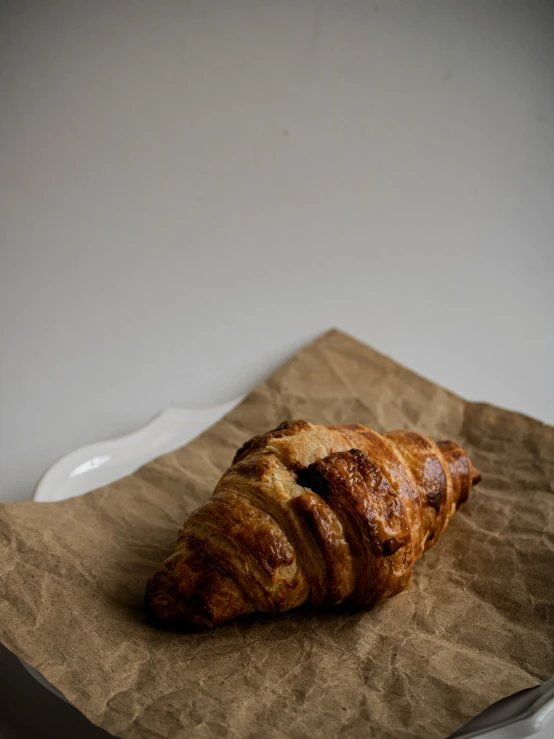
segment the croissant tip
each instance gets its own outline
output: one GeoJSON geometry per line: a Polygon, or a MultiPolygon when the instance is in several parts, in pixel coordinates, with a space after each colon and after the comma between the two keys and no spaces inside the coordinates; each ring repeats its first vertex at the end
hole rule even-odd
{"type": "Polygon", "coordinates": [[[472,467],[471,476],[472,486],[474,486],[479,483],[482,479],[482,475],[479,470],[474,467],[472,467]]]}

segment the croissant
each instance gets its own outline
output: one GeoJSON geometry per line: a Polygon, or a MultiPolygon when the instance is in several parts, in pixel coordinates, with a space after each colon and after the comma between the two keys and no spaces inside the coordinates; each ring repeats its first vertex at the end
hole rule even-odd
{"type": "Polygon", "coordinates": [[[252,438],[237,451],[231,467],[222,475],[211,499],[193,512],[180,531],[176,550],[147,582],[145,602],[156,622],[169,627],[198,626],[209,627],[257,610],[275,615],[309,602],[318,606],[338,604],[346,600],[368,608],[409,588],[415,561],[437,541],[458,508],[467,501],[471,489],[481,478],[466,452],[453,441],[434,442],[421,434],[400,429],[382,435],[360,424],[326,427],[299,420],[285,423],[263,435],[252,438]]]}

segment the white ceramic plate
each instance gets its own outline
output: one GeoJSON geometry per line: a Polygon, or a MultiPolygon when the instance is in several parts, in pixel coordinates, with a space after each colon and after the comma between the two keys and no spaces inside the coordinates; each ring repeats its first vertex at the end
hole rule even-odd
{"type": "MultiPolygon", "coordinates": [[[[233,408],[242,398],[237,398],[227,403],[209,408],[190,410],[172,407],[161,412],[143,427],[128,435],[83,447],[67,455],[50,467],[38,483],[34,497],[39,502],[57,501],[81,495],[130,474],[143,465],[160,455],[178,448],[191,440],[233,408]]],[[[490,707],[453,735],[451,739],[522,739],[548,739],[554,737],[554,677],[541,686],[509,697],[490,707]]],[[[64,696],[37,671],[22,661],[26,669],[45,687],[64,701],[64,696]]]]}

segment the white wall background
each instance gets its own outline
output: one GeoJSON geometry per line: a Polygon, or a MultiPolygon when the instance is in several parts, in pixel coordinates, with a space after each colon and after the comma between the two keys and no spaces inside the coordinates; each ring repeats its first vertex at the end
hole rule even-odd
{"type": "Polygon", "coordinates": [[[434,0],[119,0],[3,0],[0,13],[0,494],[4,499],[29,498],[39,474],[59,456],[84,443],[127,432],[170,403],[199,406],[228,399],[249,389],[305,342],[334,324],[470,399],[492,401],[554,423],[554,4],[548,1],[434,0]]]}

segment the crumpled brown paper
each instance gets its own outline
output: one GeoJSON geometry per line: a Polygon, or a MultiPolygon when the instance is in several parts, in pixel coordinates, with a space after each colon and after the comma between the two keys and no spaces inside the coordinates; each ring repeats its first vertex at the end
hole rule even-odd
{"type": "Polygon", "coordinates": [[[306,347],[218,423],[187,446],[153,461],[131,476],[77,499],[52,504],[8,503],[0,508],[0,638],[10,649],[34,666],[93,722],[122,737],[391,737],[443,737],[495,700],[544,680],[554,672],[554,429],[529,418],[481,403],[468,403],[411,372],[336,329],[306,347]],[[170,633],[153,629],[142,612],[145,579],[173,549],[178,529],[189,512],[208,497],[235,450],[245,439],[294,417],[321,423],[361,422],[381,431],[406,426],[438,439],[451,438],[465,446],[484,478],[437,545],[417,564],[412,589],[368,612],[353,609],[299,610],[276,617],[261,615],[195,634],[170,633]]]}

